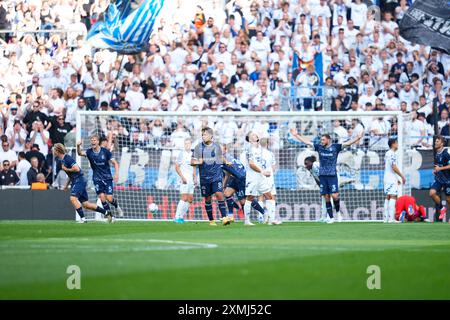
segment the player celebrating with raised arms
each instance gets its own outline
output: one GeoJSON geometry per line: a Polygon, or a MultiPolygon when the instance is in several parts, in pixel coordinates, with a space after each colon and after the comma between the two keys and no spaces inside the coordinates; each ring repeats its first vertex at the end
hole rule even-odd
{"type": "Polygon", "coordinates": [[[97,195],[101,202],[103,207],[110,214],[106,215],[109,222],[112,222],[113,216],[110,210],[109,202],[117,209],[119,216],[123,216],[123,212],[117,201],[113,196],[113,181],[117,183],[119,175],[119,164],[113,157],[111,152],[107,149],[100,146],[100,139],[98,135],[95,134],[90,137],[91,147],[85,151],[81,150],[82,143],[80,140],[77,144],[77,152],[79,156],[87,157],[89,161],[93,174],[93,182],[97,195]],[[115,173],[113,179],[110,166],[110,162],[114,167],[115,173]]]}
{"type": "Polygon", "coordinates": [[[319,174],[321,195],[325,198],[326,208],[329,218],[327,223],[334,223],[333,211],[333,207],[331,203],[331,197],[333,200],[334,207],[339,221],[343,221],[340,212],[340,204],[337,172],[336,167],[338,155],[342,148],[350,146],[358,142],[363,136],[364,132],[361,132],[357,137],[342,144],[332,144],[330,135],[326,134],[323,134],[320,139],[320,143],[314,143],[310,140],[298,134],[296,128],[292,128],[290,131],[293,137],[307,145],[313,146],[315,151],[317,151],[319,155],[320,167],[319,174]]]}
{"type": "Polygon", "coordinates": [[[80,223],[86,222],[83,210],[83,207],[100,213],[108,217],[109,212],[93,203],[88,202],[88,195],[86,189],[87,183],[80,167],[72,157],[66,153],[66,150],[63,144],[58,143],[53,146],[53,154],[58,161],[61,161],[61,168],[65,171],[69,178],[64,189],[67,190],[70,183],[72,184],[70,196],[70,200],[75,209],[80,217],[80,223]]]}
{"type": "Polygon", "coordinates": [[[443,189],[446,196],[446,202],[450,204],[450,155],[445,147],[446,141],[443,136],[437,136],[435,140],[435,146],[436,152],[434,161],[435,165],[433,172],[435,180],[430,189],[430,196],[435,203],[436,212],[440,214],[439,215],[438,220],[442,222],[445,217],[446,213],[446,207],[443,206],[439,194],[443,189]]]}
{"type": "Polygon", "coordinates": [[[391,223],[395,221],[395,211],[396,201],[398,194],[398,187],[401,183],[405,184],[406,180],[404,176],[399,169],[397,165],[397,159],[398,141],[394,138],[390,138],[388,141],[388,145],[390,149],[386,152],[385,157],[384,189],[386,196],[384,206],[384,223],[391,223]],[[398,177],[402,178],[400,183],[398,177]]]}
{"type": "Polygon", "coordinates": [[[215,195],[222,218],[222,224],[226,225],[230,224],[230,220],[227,216],[227,208],[224,200],[223,187],[223,177],[222,164],[225,162],[223,158],[221,148],[217,143],[213,142],[213,129],[206,127],[201,129],[202,135],[202,142],[195,147],[191,161],[191,165],[199,167],[201,193],[205,201],[205,207],[211,227],[217,225],[214,219],[212,207],[212,195],[215,195]]]}
{"type": "Polygon", "coordinates": [[[180,189],[180,199],[178,203],[174,221],[176,223],[184,223],[184,215],[188,212],[190,204],[192,203],[193,199],[195,180],[196,182],[196,170],[191,166],[192,152],[191,148],[192,146],[192,142],[191,138],[186,138],[184,141],[184,149],[179,155],[175,167],[176,171],[179,176],[181,180],[180,189]]]}
{"type": "Polygon", "coordinates": [[[266,200],[266,206],[269,222],[269,224],[276,225],[281,224],[275,218],[275,203],[271,191],[272,187],[267,178],[271,176],[271,172],[263,169],[263,151],[259,142],[259,138],[257,134],[253,132],[249,132],[246,137],[246,141],[250,143],[250,147],[246,150],[246,192],[245,190],[246,198],[244,209],[245,220],[244,224],[250,226],[254,225],[250,220],[250,214],[253,200],[262,193],[266,200]]]}

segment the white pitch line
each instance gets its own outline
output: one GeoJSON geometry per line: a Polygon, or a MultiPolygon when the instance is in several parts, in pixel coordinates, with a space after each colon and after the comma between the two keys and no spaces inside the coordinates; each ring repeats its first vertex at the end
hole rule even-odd
{"type": "Polygon", "coordinates": [[[217,248],[218,244],[206,243],[201,243],[182,241],[155,239],[127,239],[119,238],[115,239],[75,238],[46,238],[48,239],[25,240],[19,241],[21,242],[14,241],[14,243],[0,243],[0,252],[5,254],[12,253],[17,253],[17,246],[21,244],[27,245],[25,249],[21,248],[21,252],[28,252],[38,253],[49,252],[53,253],[58,252],[69,252],[75,250],[84,250],[92,252],[111,252],[132,251],[136,252],[145,251],[163,251],[184,250],[207,249],[217,248]],[[137,247],[126,247],[116,244],[121,242],[138,243],[137,247]],[[167,246],[145,246],[145,243],[151,243],[170,244],[167,246]],[[83,242],[88,241],[93,243],[77,245],[81,241],[83,242]],[[94,244],[100,242],[107,242],[107,244],[97,245],[94,244]],[[57,241],[61,243],[44,243],[48,241],[51,242],[57,241]],[[38,252],[35,251],[39,248],[38,252]]]}

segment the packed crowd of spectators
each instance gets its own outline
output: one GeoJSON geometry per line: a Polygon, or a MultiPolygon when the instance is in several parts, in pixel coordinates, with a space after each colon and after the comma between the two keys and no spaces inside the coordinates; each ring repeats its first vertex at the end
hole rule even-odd
{"type": "MultiPolygon", "coordinates": [[[[109,0],[0,0],[0,30],[14,30],[0,33],[0,131],[2,146],[0,153],[0,184],[31,185],[42,172],[48,182],[52,182],[54,172],[51,145],[60,142],[74,147],[77,112],[81,110],[138,111],[256,111],[262,112],[299,110],[365,111],[400,110],[413,116],[407,128],[416,146],[429,148],[435,120],[432,106],[437,106],[439,131],[449,136],[450,80],[450,56],[424,46],[411,43],[400,36],[398,24],[411,3],[407,0],[375,1],[381,9],[373,9],[372,1],[350,0],[226,0],[224,21],[216,21],[215,11],[207,12],[197,5],[195,16],[184,19],[158,19],[147,51],[134,55],[122,56],[108,50],[92,48],[86,40],[87,32],[108,7],[109,0]],[[322,54],[323,74],[319,75],[314,67],[314,56],[322,54]],[[288,93],[291,85],[299,89],[294,99],[288,93]],[[299,70],[293,70],[294,56],[298,57],[299,70]],[[320,90],[308,86],[318,86],[321,76],[324,82],[320,90]]],[[[137,122],[109,120],[103,127],[105,136],[110,134],[114,143],[124,145],[165,144],[163,137],[182,140],[186,133],[204,125],[179,119],[169,120],[141,118],[137,122]]],[[[385,136],[391,134],[395,123],[384,118],[359,123],[368,136],[385,136]]],[[[209,125],[223,131],[223,135],[232,139],[240,129],[239,123],[215,118],[209,125]]],[[[333,126],[335,133],[345,141],[357,124],[336,121],[333,126]]],[[[267,124],[259,127],[264,136],[271,127],[267,124]]],[[[176,5],[166,0],[166,6],[176,5]]]]}

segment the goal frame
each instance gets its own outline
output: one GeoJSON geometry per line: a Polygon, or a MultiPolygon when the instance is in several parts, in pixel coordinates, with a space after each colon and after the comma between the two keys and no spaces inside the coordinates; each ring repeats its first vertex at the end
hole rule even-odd
{"type": "MultiPolygon", "coordinates": [[[[223,111],[211,112],[177,112],[169,111],[167,112],[157,111],[86,111],[77,111],[76,118],[76,142],[82,140],[82,130],[80,130],[82,123],[82,117],[109,116],[132,117],[159,117],[163,118],[168,117],[232,117],[236,119],[254,117],[269,117],[282,118],[299,117],[307,119],[310,118],[317,118],[327,117],[334,120],[338,119],[343,120],[350,118],[367,117],[393,116],[397,118],[397,122],[398,158],[398,167],[403,173],[404,153],[404,135],[405,125],[402,111],[354,111],[280,111],[261,112],[243,111],[237,111],[227,112],[223,111]]],[[[120,218],[120,221],[164,221],[171,222],[171,219],[150,219],[128,218],[120,218]]],[[[361,220],[354,219],[350,220],[346,220],[346,222],[380,222],[383,220],[361,220]]],[[[187,220],[195,222],[203,222],[206,220],[200,219],[187,220]]],[[[81,157],[77,153],[76,158],[77,163],[80,164],[81,157]]],[[[315,222],[311,220],[303,221],[285,221],[288,222],[315,222]]],[[[399,189],[399,196],[403,195],[403,187],[399,189]]]]}

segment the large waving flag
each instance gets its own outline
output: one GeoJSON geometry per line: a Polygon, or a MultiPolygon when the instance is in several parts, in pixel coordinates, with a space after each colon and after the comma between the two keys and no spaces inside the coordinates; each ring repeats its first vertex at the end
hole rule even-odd
{"type": "Polygon", "coordinates": [[[141,1],[131,0],[117,0],[110,4],[104,16],[103,20],[96,23],[89,32],[87,36],[88,43],[93,47],[113,50],[123,54],[134,54],[146,50],[155,21],[163,6],[165,0],[145,0],[141,1]]]}
{"type": "Polygon", "coordinates": [[[404,16],[399,25],[400,35],[407,40],[416,43],[429,46],[440,50],[450,54],[450,0],[416,0],[413,4],[407,11],[404,16]]]}

